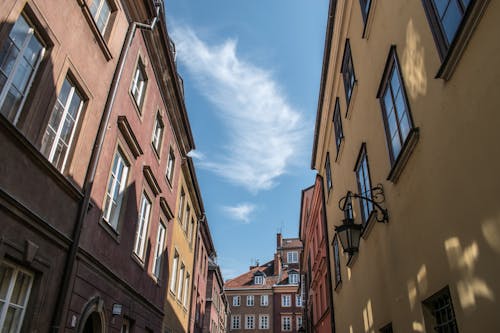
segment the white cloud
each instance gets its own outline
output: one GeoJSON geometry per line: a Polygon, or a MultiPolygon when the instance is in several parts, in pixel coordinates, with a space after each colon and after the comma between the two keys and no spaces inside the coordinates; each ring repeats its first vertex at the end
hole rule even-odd
{"type": "Polygon", "coordinates": [[[246,203],[242,203],[235,206],[223,206],[222,208],[225,213],[232,219],[241,221],[246,224],[250,223],[250,215],[255,209],[255,205],[246,203]]]}
{"type": "Polygon", "coordinates": [[[201,161],[203,161],[205,159],[205,155],[201,152],[196,150],[193,150],[189,152],[188,155],[189,156],[194,159],[201,161]]]}
{"type": "Polygon", "coordinates": [[[303,150],[309,134],[300,113],[291,106],[268,70],[260,68],[238,57],[236,53],[237,41],[229,39],[220,45],[209,45],[200,39],[191,29],[184,27],[174,27],[173,35],[180,60],[188,70],[204,96],[218,109],[218,114],[227,130],[227,143],[220,152],[213,154],[199,165],[210,170],[233,183],[242,186],[255,193],[260,190],[272,188],[276,183],[276,179],[285,173],[292,162],[298,158],[298,152],[303,150]]]}

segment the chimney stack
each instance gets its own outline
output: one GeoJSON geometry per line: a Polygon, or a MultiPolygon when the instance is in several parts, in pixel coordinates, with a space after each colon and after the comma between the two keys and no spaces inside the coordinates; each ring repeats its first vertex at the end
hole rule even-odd
{"type": "Polygon", "coordinates": [[[282,237],[281,233],[277,233],[277,249],[279,249],[282,245],[282,237]]]}

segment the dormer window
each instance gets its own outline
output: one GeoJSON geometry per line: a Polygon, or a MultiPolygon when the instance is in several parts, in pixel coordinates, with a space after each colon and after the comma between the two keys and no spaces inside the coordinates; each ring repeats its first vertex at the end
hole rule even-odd
{"type": "Polygon", "coordinates": [[[298,284],[299,282],[299,274],[295,272],[290,272],[289,275],[289,284],[298,284]]]}
{"type": "Polygon", "coordinates": [[[260,275],[256,275],[254,278],[254,284],[259,285],[263,285],[264,283],[264,276],[260,275]]]}

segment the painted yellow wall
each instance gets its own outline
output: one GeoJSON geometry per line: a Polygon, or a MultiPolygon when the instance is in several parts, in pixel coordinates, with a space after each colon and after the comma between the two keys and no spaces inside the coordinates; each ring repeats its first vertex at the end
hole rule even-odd
{"type": "MultiPolygon", "coordinates": [[[[500,147],[500,72],[499,67],[500,41],[498,37],[500,14],[500,1],[490,1],[449,81],[435,78],[441,62],[421,0],[401,1],[373,0],[372,23],[368,30],[368,38],[362,38],[363,24],[359,2],[339,0],[338,4],[319,132],[315,167],[325,177],[324,165],[327,151],[331,154],[333,190],[326,194],[327,216],[330,243],[334,236],[334,225],[340,225],[343,215],[338,206],[338,200],[349,190],[358,192],[354,170],[361,143],[366,142],[372,185],[383,184],[386,198],[384,205],[389,210],[390,220],[388,224],[374,223],[369,233],[361,240],[359,254],[350,269],[346,266],[346,257],[341,258],[342,285],[334,292],[335,319],[337,332],[376,332],[391,321],[395,332],[430,332],[424,320],[422,301],[449,285],[459,332],[499,332],[500,264],[500,147]],[[394,183],[386,180],[391,168],[380,103],[376,96],[391,45],[396,46],[413,121],[420,131],[420,137],[398,181],[394,183]],[[357,83],[347,119],[345,95],[340,69],[346,37],[350,40],[357,83]],[[336,96],[340,98],[344,136],[343,148],[337,160],[332,120],[336,96]]],[[[332,269],[334,273],[333,250],[331,246],[332,269]]],[[[353,208],[359,213],[359,206],[356,201],[353,208]]]]}

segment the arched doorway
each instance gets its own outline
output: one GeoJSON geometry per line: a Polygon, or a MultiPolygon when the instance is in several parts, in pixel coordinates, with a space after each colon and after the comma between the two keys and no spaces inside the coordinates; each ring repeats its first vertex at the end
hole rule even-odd
{"type": "Polygon", "coordinates": [[[97,312],[93,312],[87,319],[85,323],[83,328],[82,333],[101,333],[102,331],[102,325],[100,316],[97,312]]]}

